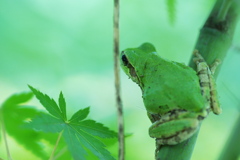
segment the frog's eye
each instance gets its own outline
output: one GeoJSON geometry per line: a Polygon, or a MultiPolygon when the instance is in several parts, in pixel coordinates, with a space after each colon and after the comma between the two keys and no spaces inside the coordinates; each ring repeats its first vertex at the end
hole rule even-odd
{"type": "Polygon", "coordinates": [[[126,66],[130,63],[129,62],[127,58],[126,55],[122,55],[122,58],[121,58],[124,65],[126,66]]]}

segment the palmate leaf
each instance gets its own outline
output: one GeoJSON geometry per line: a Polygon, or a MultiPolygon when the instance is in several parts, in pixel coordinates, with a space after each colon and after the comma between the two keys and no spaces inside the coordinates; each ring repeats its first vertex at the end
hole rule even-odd
{"type": "Polygon", "coordinates": [[[65,120],[67,120],[66,111],[66,103],[64,98],[62,92],[60,92],[59,99],[59,103],[60,109],[62,113],[64,121],[65,120]]]}
{"type": "Polygon", "coordinates": [[[86,107],[88,108],[81,109],[76,112],[71,118],[69,121],[71,122],[71,124],[77,123],[81,121],[86,118],[89,113],[89,111],[90,107],[86,107]]]}
{"type": "Polygon", "coordinates": [[[84,120],[89,113],[89,107],[81,109],[74,114],[70,119],[71,120],[66,120],[66,104],[62,93],[60,93],[59,98],[59,106],[57,106],[55,101],[45,94],[42,93],[29,85],[30,88],[42,104],[47,110],[51,115],[44,113],[41,114],[32,120],[32,121],[29,125],[38,130],[46,132],[59,132],[63,131],[63,136],[68,148],[72,155],[74,159],[79,160],[79,159],[83,160],[87,157],[89,152],[91,153],[100,159],[111,160],[115,160],[104,147],[106,146],[96,137],[105,138],[114,138],[118,135],[116,133],[103,126],[103,125],[92,120],[84,120]]]}
{"type": "MultiPolygon", "coordinates": [[[[1,115],[1,120],[4,125],[6,132],[12,137],[19,143],[36,155],[41,158],[46,159],[46,153],[43,152],[42,146],[39,142],[41,138],[42,139],[43,135],[42,133],[34,131],[34,130],[27,129],[22,126],[25,124],[25,119],[30,119],[38,114],[38,111],[31,107],[21,104],[28,101],[32,98],[33,94],[31,93],[21,93],[19,94],[15,94],[8,98],[2,105],[0,109],[1,115]]],[[[11,149],[11,144],[10,147],[11,149]]]]}
{"type": "Polygon", "coordinates": [[[47,95],[42,93],[38,91],[34,88],[29,85],[29,87],[40,102],[50,114],[58,118],[64,119],[64,115],[61,111],[56,102],[47,95]]]}
{"type": "Polygon", "coordinates": [[[39,114],[33,119],[33,121],[27,125],[24,126],[27,127],[32,127],[36,129],[37,131],[41,131],[54,133],[61,132],[64,128],[65,122],[63,120],[59,119],[56,118],[46,113],[43,113],[43,112],[39,114]]]}

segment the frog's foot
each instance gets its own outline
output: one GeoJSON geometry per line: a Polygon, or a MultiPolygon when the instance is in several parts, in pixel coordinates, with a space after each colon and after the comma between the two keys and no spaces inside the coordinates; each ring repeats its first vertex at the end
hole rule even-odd
{"type": "Polygon", "coordinates": [[[216,67],[220,64],[220,60],[218,59],[217,58],[213,64],[212,63],[210,70],[209,67],[202,56],[201,55],[196,49],[194,52],[195,58],[193,59],[197,66],[197,74],[199,78],[201,88],[201,92],[204,98],[206,99],[207,103],[207,108],[208,110],[210,106],[214,114],[219,114],[221,113],[221,109],[217,98],[217,94],[216,87],[213,76],[212,75],[215,71],[216,67]]]}
{"type": "MultiPolygon", "coordinates": [[[[174,145],[182,142],[186,140],[192,136],[197,130],[201,121],[205,118],[203,115],[198,115],[195,113],[189,112],[182,110],[175,110],[177,111],[172,111],[161,117],[161,119],[153,123],[151,127],[149,129],[149,133],[150,137],[156,138],[157,143],[160,145],[174,145]]],[[[207,116],[207,115],[208,114],[204,115],[207,116]]]]}

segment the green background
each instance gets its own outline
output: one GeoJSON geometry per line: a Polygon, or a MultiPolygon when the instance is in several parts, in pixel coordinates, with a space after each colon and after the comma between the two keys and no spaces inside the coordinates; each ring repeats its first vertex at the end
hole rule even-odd
{"type": "MultiPolygon", "coordinates": [[[[29,90],[27,84],[31,85],[57,99],[59,91],[63,91],[67,102],[69,116],[80,108],[91,106],[90,118],[99,121],[116,130],[117,119],[116,115],[113,64],[113,1],[107,0],[91,0],[87,1],[71,0],[26,0],[22,1],[14,0],[5,1],[0,0],[0,101],[2,102],[13,93],[29,90]]],[[[175,20],[173,24],[169,22],[168,10],[165,1],[157,0],[122,0],[120,6],[120,49],[139,46],[142,42],[152,42],[156,47],[159,55],[168,59],[188,64],[193,49],[199,32],[215,1],[211,0],[202,0],[190,1],[186,0],[176,1],[175,20]]],[[[222,67],[217,83],[221,105],[223,109],[223,113],[219,117],[212,114],[203,122],[193,155],[194,160],[208,159],[214,160],[219,156],[224,145],[239,114],[240,90],[240,76],[239,72],[240,64],[240,24],[238,24],[232,45],[222,67]]],[[[150,122],[147,117],[142,101],[140,88],[121,72],[121,88],[124,110],[126,133],[133,133],[126,140],[126,159],[136,159],[141,160],[154,159],[155,141],[148,136],[148,129],[150,122]]],[[[12,158],[20,160],[36,158],[25,150],[8,136],[12,158]]],[[[0,158],[7,158],[4,146],[1,141],[0,148],[0,158]]],[[[115,157],[117,154],[117,145],[109,148],[115,157]]],[[[41,105],[34,98],[30,103],[42,109],[41,105]]]]}

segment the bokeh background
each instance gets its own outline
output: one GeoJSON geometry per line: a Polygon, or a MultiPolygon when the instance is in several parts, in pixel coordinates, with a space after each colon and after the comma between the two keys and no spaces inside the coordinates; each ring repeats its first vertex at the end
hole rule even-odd
{"type": "MultiPolygon", "coordinates": [[[[57,99],[59,92],[63,91],[67,102],[69,115],[81,108],[92,106],[89,118],[99,121],[116,130],[117,120],[116,115],[113,66],[113,1],[99,0],[80,1],[76,0],[26,0],[22,1],[14,0],[0,0],[0,100],[1,104],[11,94],[28,90],[27,83],[57,99]]],[[[214,4],[215,0],[198,0],[192,1],[186,0],[176,1],[176,14],[174,23],[170,23],[166,1],[158,0],[122,0],[120,6],[120,49],[139,46],[142,42],[152,42],[156,47],[159,55],[168,59],[188,64],[195,43],[200,29],[214,4]]],[[[240,76],[239,72],[240,64],[240,24],[238,24],[232,45],[224,62],[218,78],[217,85],[223,112],[220,116],[210,114],[202,125],[192,159],[197,160],[206,159],[216,160],[220,154],[236,120],[239,115],[240,93],[240,76]]],[[[150,122],[147,117],[142,101],[140,88],[121,72],[121,86],[126,132],[133,134],[126,139],[126,159],[136,159],[141,160],[154,159],[155,141],[148,136],[148,129],[150,122]]],[[[28,159],[38,159],[29,152],[25,150],[9,136],[10,148],[13,159],[23,160],[28,159]]],[[[6,158],[6,152],[2,141],[0,147],[0,158],[6,158]]],[[[117,145],[109,147],[115,157],[117,154],[117,145]]],[[[42,109],[37,100],[29,102],[42,109]]]]}

